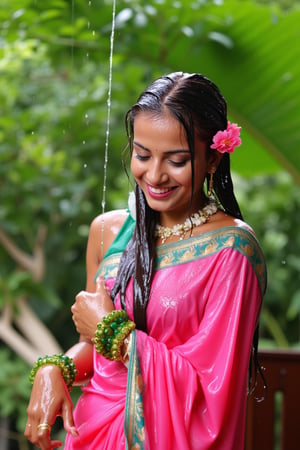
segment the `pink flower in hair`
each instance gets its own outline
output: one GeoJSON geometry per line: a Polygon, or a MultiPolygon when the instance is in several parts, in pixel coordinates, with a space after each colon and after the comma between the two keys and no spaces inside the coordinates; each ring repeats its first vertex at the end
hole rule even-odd
{"type": "Polygon", "coordinates": [[[240,145],[241,143],[240,135],[240,131],[241,127],[237,126],[237,124],[233,123],[232,124],[228,121],[227,125],[227,129],[223,131],[219,131],[214,135],[213,139],[213,143],[209,148],[215,149],[221,153],[232,153],[236,147],[240,145]]]}

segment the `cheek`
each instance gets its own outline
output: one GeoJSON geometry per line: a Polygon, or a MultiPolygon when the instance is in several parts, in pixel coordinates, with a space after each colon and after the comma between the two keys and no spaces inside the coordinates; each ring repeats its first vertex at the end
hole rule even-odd
{"type": "Polygon", "coordinates": [[[179,169],[175,171],[174,169],[172,174],[173,178],[177,180],[180,185],[188,187],[191,186],[192,182],[192,171],[190,166],[186,166],[186,167],[179,169]]]}
{"type": "Polygon", "coordinates": [[[131,166],[130,164],[131,170],[131,172],[134,178],[136,179],[140,177],[142,173],[142,169],[139,163],[136,159],[132,157],[131,162],[131,166]]]}

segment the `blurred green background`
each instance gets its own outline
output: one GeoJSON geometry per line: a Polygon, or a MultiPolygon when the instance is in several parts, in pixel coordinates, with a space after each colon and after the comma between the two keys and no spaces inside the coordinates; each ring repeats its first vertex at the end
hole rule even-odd
{"type": "Polygon", "coordinates": [[[268,268],[269,284],[262,312],[260,347],[300,348],[300,235],[299,231],[300,215],[300,46],[300,9],[298,1],[148,0],[116,1],[111,109],[107,170],[104,174],[110,48],[113,5],[112,0],[0,0],[0,309],[0,392],[0,449],[31,449],[22,436],[30,390],[28,375],[31,364],[39,355],[67,348],[78,340],[71,320],[70,307],[77,292],[85,287],[85,250],[89,227],[93,218],[102,211],[103,181],[106,175],[105,210],[126,206],[130,186],[121,164],[121,154],[126,145],[124,115],[144,87],[156,76],[173,71],[201,72],[216,82],[228,101],[230,119],[242,126],[243,146],[231,157],[237,196],[246,219],[254,228],[264,250],[268,268]]]}

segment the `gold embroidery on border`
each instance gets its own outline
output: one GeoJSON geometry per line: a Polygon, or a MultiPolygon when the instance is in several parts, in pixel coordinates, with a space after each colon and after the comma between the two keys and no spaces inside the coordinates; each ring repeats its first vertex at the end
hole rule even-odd
{"type": "MultiPolygon", "coordinates": [[[[157,259],[156,266],[157,270],[169,267],[176,264],[184,263],[212,255],[221,250],[227,248],[232,248],[247,256],[260,281],[263,290],[266,282],[266,275],[263,255],[255,237],[250,231],[236,227],[226,227],[226,228],[190,238],[170,244],[159,246],[157,250],[157,259]]],[[[99,269],[105,278],[114,278],[116,277],[121,254],[116,254],[108,257],[103,260],[99,269]]]]}
{"type": "Polygon", "coordinates": [[[205,256],[207,256],[216,252],[217,250],[217,243],[215,242],[213,242],[209,244],[204,248],[204,252],[203,252],[205,256]]]}
{"type": "Polygon", "coordinates": [[[226,248],[231,248],[246,256],[258,276],[262,291],[264,291],[266,282],[266,275],[264,261],[264,257],[255,236],[248,230],[237,227],[225,227],[225,228],[193,237],[180,241],[158,247],[156,269],[161,269],[169,267],[173,265],[191,261],[212,255],[226,248]]]}
{"type": "Polygon", "coordinates": [[[233,236],[229,237],[225,242],[224,245],[227,247],[233,247],[235,242],[235,240],[233,236]]]}
{"type": "Polygon", "coordinates": [[[98,272],[99,273],[105,278],[115,278],[117,274],[119,262],[120,262],[121,254],[120,252],[119,254],[115,254],[108,257],[103,260],[100,264],[98,272]]]}
{"type": "Polygon", "coordinates": [[[127,391],[126,397],[125,418],[125,424],[124,422],[126,441],[126,450],[133,450],[135,449],[144,450],[145,431],[144,428],[144,417],[142,396],[143,386],[143,381],[140,369],[136,346],[136,336],[134,330],[132,333],[132,344],[128,368],[127,391]]]}
{"type": "Polygon", "coordinates": [[[191,247],[185,251],[182,256],[179,257],[179,261],[181,262],[185,262],[195,258],[196,250],[192,247],[191,247]]]}
{"type": "Polygon", "coordinates": [[[244,255],[246,255],[250,257],[254,255],[254,252],[253,247],[248,244],[244,246],[241,246],[242,251],[246,254],[244,255]]]}
{"type": "Polygon", "coordinates": [[[169,255],[165,255],[162,260],[162,264],[165,265],[172,265],[172,264],[175,260],[174,255],[172,253],[169,255]]]}

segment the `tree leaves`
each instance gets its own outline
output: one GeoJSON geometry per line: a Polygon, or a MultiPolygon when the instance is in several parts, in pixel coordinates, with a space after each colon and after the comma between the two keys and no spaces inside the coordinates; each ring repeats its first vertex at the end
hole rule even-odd
{"type": "MultiPolygon", "coordinates": [[[[32,254],[38,228],[42,223],[48,230],[46,245],[47,271],[45,280],[38,285],[26,274],[20,274],[18,267],[1,246],[0,251],[0,286],[10,287],[6,297],[13,305],[19,295],[26,291],[35,310],[49,326],[57,338],[67,347],[77,339],[71,320],[69,308],[76,293],[85,286],[85,249],[89,223],[101,210],[106,122],[112,4],[111,0],[76,1],[58,0],[1,0],[0,17],[0,226],[27,254],[32,254]]],[[[232,156],[232,166],[235,172],[251,178],[237,183],[239,197],[247,218],[255,228],[265,250],[271,276],[265,306],[271,314],[269,322],[277,325],[271,329],[263,322],[263,332],[274,341],[283,333],[287,341],[294,343],[298,340],[297,316],[299,312],[298,272],[299,252],[297,191],[292,182],[270,177],[262,180],[252,176],[263,173],[274,174],[284,165],[299,182],[300,161],[299,90],[300,63],[299,30],[299,2],[289,5],[287,0],[276,2],[189,0],[132,0],[119,0],[117,6],[113,64],[113,77],[106,205],[106,209],[125,206],[130,185],[122,169],[121,156],[126,144],[124,128],[124,114],[149,81],[163,73],[180,70],[203,73],[217,83],[228,101],[230,119],[242,126],[243,145],[232,156]],[[278,4],[290,7],[284,11],[278,4]]],[[[9,388],[3,400],[13,404],[9,413],[16,410],[14,393],[9,388]]],[[[12,354],[0,354],[5,365],[12,354]]],[[[20,359],[16,376],[24,369],[20,359]]],[[[25,412],[25,404],[17,410],[25,412]]]]}

